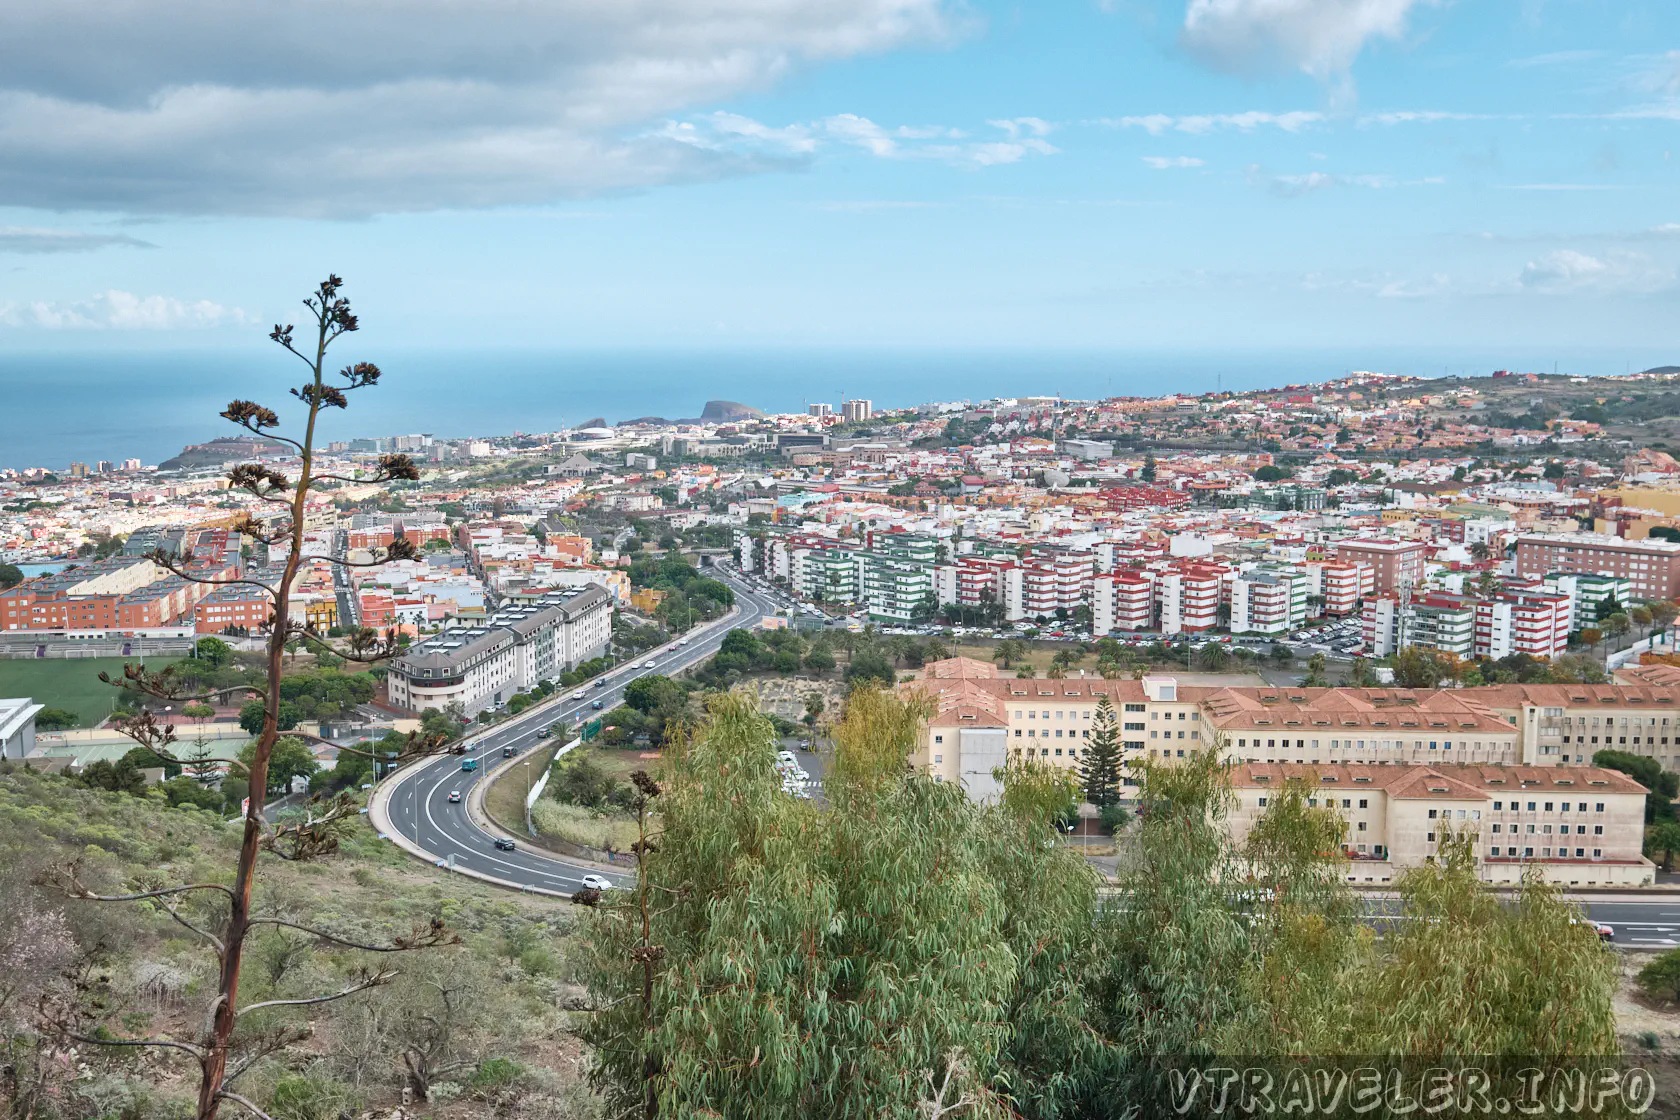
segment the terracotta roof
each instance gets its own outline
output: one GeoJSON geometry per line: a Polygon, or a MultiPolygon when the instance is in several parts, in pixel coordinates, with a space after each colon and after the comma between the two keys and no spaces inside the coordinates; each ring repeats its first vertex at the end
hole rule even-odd
{"type": "Polygon", "coordinates": [[[1239,788],[1276,788],[1290,781],[1300,781],[1312,788],[1381,788],[1395,798],[1480,799],[1499,793],[1540,790],[1562,793],[1645,794],[1645,787],[1619,771],[1593,767],[1545,767],[1478,765],[1413,766],[1351,763],[1298,764],[1286,763],[1239,763],[1232,768],[1232,783],[1239,788]]]}
{"type": "Polygon", "coordinates": [[[1398,689],[1307,688],[1305,687],[1223,688],[1203,701],[1211,725],[1222,731],[1313,729],[1332,731],[1339,729],[1452,734],[1517,734],[1516,728],[1466,692],[1449,690],[1421,691],[1398,689]]]}
{"type": "Polygon", "coordinates": [[[1525,706],[1580,707],[1584,706],[1635,707],[1669,710],[1680,708],[1680,678],[1671,686],[1652,683],[1616,684],[1511,684],[1487,686],[1464,690],[1492,709],[1517,709],[1525,706]]]}

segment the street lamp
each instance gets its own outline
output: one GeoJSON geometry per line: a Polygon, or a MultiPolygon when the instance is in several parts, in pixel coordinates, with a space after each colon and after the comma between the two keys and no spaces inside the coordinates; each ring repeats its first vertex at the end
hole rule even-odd
{"type": "Polygon", "coordinates": [[[527,781],[527,792],[525,800],[525,815],[528,835],[533,836],[535,835],[531,817],[531,779],[530,760],[528,759],[522,763],[527,781]]]}

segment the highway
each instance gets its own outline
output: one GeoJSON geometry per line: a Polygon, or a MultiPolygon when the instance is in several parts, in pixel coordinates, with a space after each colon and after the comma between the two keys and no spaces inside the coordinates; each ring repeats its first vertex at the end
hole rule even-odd
{"type": "Polygon", "coordinates": [[[777,608],[768,597],[746,585],[730,570],[716,567],[705,572],[734,589],[739,612],[696,629],[565,694],[565,698],[512,718],[469,740],[468,755],[442,755],[408,766],[387,778],[389,827],[439,860],[454,857],[455,865],[520,886],[569,893],[577,888],[584,873],[602,874],[616,883],[624,877],[520,845],[514,853],[495,849],[492,838],[469,819],[465,804],[472,788],[502,761],[502,749],[512,744],[522,756],[543,742],[538,731],[555,724],[577,724],[618,706],[629,682],[645,675],[673,675],[713,655],[730,629],[751,626],[777,608]],[[476,772],[461,771],[466,757],[480,760],[476,772]],[[460,792],[461,802],[449,802],[450,792],[460,792]],[[598,700],[604,707],[597,713],[591,705],[598,700]],[[686,636],[687,645],[675,644],[686,636]]]}

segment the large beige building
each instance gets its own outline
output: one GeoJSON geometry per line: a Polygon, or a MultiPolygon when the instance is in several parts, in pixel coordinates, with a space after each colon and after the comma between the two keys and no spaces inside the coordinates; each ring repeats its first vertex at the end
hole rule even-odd
{"type": "Polygon", "coordinates": [[[1232,769],[1236,803],[1229,818],[1234,839],[1243,842],[1278,790],[1293,782],[1305,785],[1310,804],[1335,809],[1346,823],[1343,846],[1349,857],[1347,880],[1360,885],[1390,883],[1398,871],[1421,865],[1436,855],[1448,833],[1472,833],[1483,880],[1494,883],[1518,882],[1525,868],[1539,868],[1550,882],[1572,886],[1651,885],[1655,868],[1642,854],[1645,788],[1618,771],[1587,767],[1253,764],[1243,762],[1232,769]]]}
{"type": "Polygon", "coordinates": [[[1127,762],[1171,762],[1215,746],[1231,764],[1240,804],[1231,822],[1240,840],[1274,789],[1291,780],[1314,782],[1318,798],[1346,811],[1351,880],[1379,884],[1432,855],[1446,826],[1475,828],[1484,878],[1491,882],[1516,881],[1525,865],[1540,865],[1554,882],[1582,885],[1637,885],[1652,882],[1652,865],[1642,857],[1644,788],[1624,775],[1587,766],[1595,750],[1616,749],[1657,757],[1667,767],[1680,760],[1680,724],[1672,725],[1680,684],[1504,686],[1453,690],[1189,686],[1167,675],[1112,681],[1089,677],[1054,680],[1004,678],[993,665],[963,657],[928,664],[920,680],[900,687],[925,692],[936,708],[912,762],[941,781],[958,783],[978,800],[998,793],[994,772],[1010,760],[1029,759],[1075,769],[1086,755],[1099,702],[1106,696],[1114,709],[1127,762]]]}

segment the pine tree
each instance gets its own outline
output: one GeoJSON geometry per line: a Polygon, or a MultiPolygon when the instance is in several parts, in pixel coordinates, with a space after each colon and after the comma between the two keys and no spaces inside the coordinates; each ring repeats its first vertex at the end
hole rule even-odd
{"type": "Polygon", "coordinates": [[[1091,745],[1086,751],[1080,767],[1080,777],[1085,799],[1099,810],[1118,801],[1120,796],[1121,774],[1121,749],[1119,743],[1119,729],[1115,711],[1108,697],[1103,695],[1093,718],[1091,745]]]}
{"type": "Polygon", "coordinates": [[[1140,475],[1141,480],[1152,483],[1156,481],[1157,475],[1157,466],[1155,458],[1152,454],[1147,454],[1140,475]]]}

